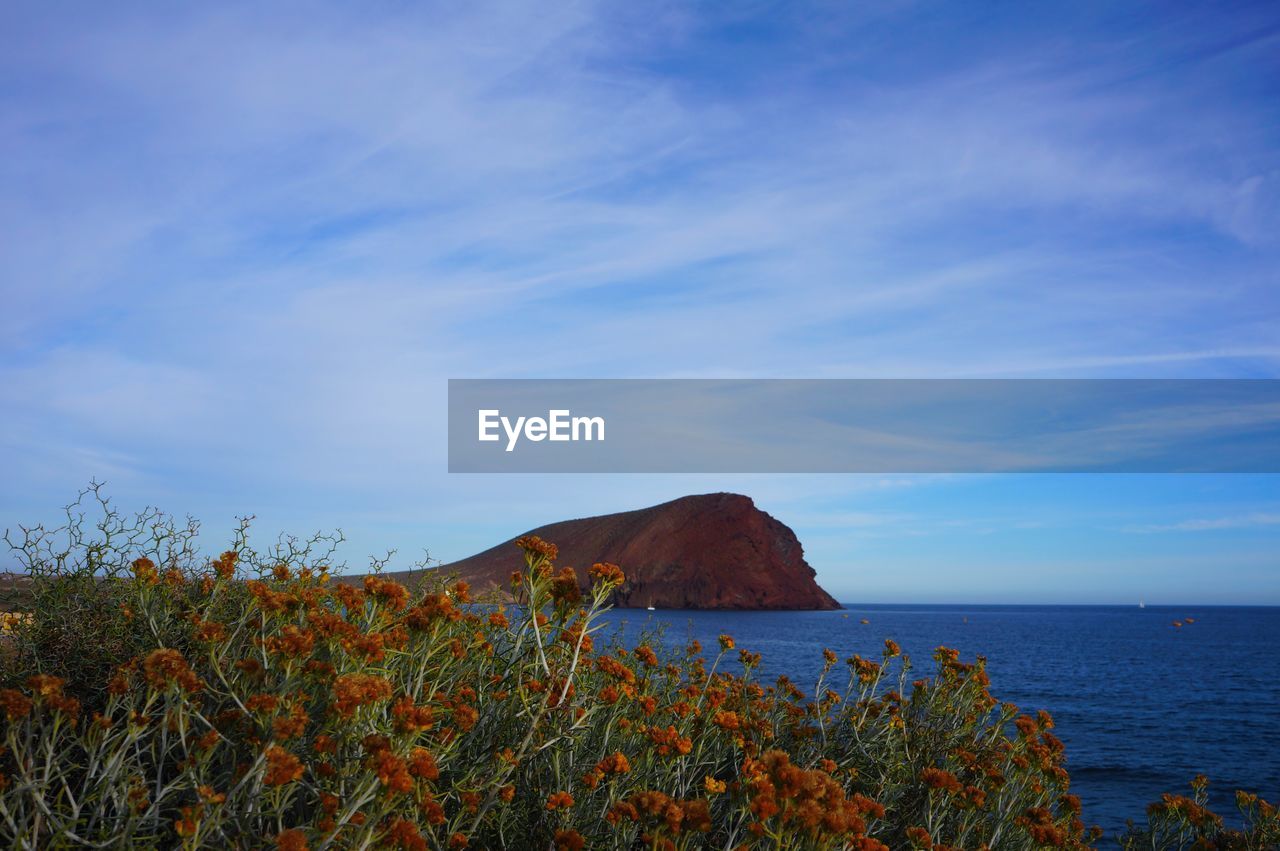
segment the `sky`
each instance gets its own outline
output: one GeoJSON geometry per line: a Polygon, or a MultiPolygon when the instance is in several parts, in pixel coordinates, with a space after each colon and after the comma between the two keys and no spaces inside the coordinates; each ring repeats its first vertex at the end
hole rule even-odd
{"type": "Polygon", "coordinates": [[[94,4],[15,1],[0,10],[0,526],[49,520],[92,478],[128,509],[150,504],[203,519],[211,551],[228,540],[236,515],[254,514],[259,537],[341,527],[353,568],[372,552],[457,559],[544,522],[644,506],[688,493],[740,491],[796,530],[823,585],[848,602],[1280,603],[1280,481],[1267,475],[757,476],[490,476],[446,473],[445,398],[447,378],[702,377],[1074,377],[1280,378],[1280,9],[1269,3],[467,3],[94,4]]]}

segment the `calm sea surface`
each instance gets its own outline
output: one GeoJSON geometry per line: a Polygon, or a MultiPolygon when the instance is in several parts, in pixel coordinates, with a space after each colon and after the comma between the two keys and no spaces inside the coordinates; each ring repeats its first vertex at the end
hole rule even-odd
{"type": "Polygon", "coordinates": [[[976,654],[986,655],[994,695],[1028,710],[1047,709],[1057,721],[1056,734],[1065,742],[1073,791],[1082,798],[1085,822],[1119,832],[1127,819],[1145,820],[1145,806],[1165,791],[1188,792],[1187,784],[1197,772],[1210,777],[1213,808],[1235,822],[1234,789],[1253,790],[1272,802],[1280,801],[1280,608],[1193,607],[873,606],[851,606],[842,612],[714,612],[617,610],[606,616],[633,636],[645,626],[667,623],[666,641],[682,645],[692,635],[711,651],[720,632],[733,635],[739,646],[764,654],[762,679],[785,673],[810,689],[821,665],[821,649],[828,646],[842,655],[878,655],[885,638],[894,638],[912,658],[917,670],[932,673],[931,650],[941,644],[956,648],[968,662],[976,654]],[[1177,630],[1171,621],[1189,617],[1196,621],[1177,630]]]}

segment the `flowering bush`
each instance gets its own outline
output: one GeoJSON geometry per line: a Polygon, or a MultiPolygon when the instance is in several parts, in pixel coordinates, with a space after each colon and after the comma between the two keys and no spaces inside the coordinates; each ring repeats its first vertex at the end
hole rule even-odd
{"type": "Polygon", "coordinates": [[[1280,848],[1280,817],[1275,807],[1256,795],[1242,791],[1236,792],[1236,802],[1243,829],[1227,829],[1222,817],[1208,809],[1206,791],[1209,781],[1201,775],[1192,780],[1193,797],[1168,794],[1148,807],[1148,824],[1141,829],[1132,825],[1120,841],[1122,848],[1131,851],[1142,849],[1237,849],[1241,851],[1263,851],[1280,848]]]}
{"type": "MultiPolygon", "coordinates": [[[[13,847],[273,847],[295,851],[326,848],[817,848],[901,849],[1083,847],[1098,834],[1085,830],[1048,714],[1028,717],[992,698],[983,665],[940,647],[935,677],[918,679],[891,640],[876,659],[840,658],[826,650],[824,673],[811,695],[787,680],[757,682],[759,658],[724,636],[709,659],[695,643],[677,655],[653,641],[629,647],[603,635],[597,618],[626,576],[616,565],[598,564],[583,572],[555,564],[556,547],[533,537],[520,540],[526,568],[510,578],[513,603],[474,602],[466,584],[428,577],[414,590],[374,573],[355,583],[336,580],[325,566],[326,548],[286,541],[262,554],[249,547],[243,525],[234,548],[204,564],[161,515],[148,516],[149,536],[122,534],[129,526],[110,509],[96,537],[69,523],[70,546],[54,551],[42,529],[26,536],[20,547],[38,585],[32,620],[16,623],[0,701],[0,838],[13,847]],[[75,626],[73,594],[107,595],[115,604],[101,626],[126,653],[111,666],[73,664],[59,635],[75,626]]],[[[1199,812],[1169,798],[1152,819],[1204,820],[1199,812]]],[[[1274,812],[1255,799],[1250,805],[1274,829],[1274,812]]]]}

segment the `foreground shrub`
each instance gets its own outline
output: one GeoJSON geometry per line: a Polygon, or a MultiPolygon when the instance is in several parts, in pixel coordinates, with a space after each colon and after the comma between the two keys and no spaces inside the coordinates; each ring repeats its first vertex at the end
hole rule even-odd
{"type": "Polygon", "coordinates": [[[1128,851],[1143,849],[1230,849],[1234,851],[1263,851],[1280,848],[1280,817],[1273,806],[1256,795],[1241,791],[1236,793],[1236,803],[1242,825],[1241,830],[1226,827],[1222,817],[1208,809],[1206,790],[1209,784],[1205,777],[1197,776],[1192,782],[1192,798],[1169,793],[1148,807],[1148,823],[1142,828],[1131,825],[1120,841],[1121,846],[1128,851]]]}
{"type": "MultiPolygon", "coordinates": [[[[195,651],[191,621],[167,616],[156,619],[138,616],[135,579],[152,585],[151,597],[165,597],[164,605],[152,604],[154,610],[192,611],[197,607],[228,605],[227,599],[244,589],[227,585],[218,599],[208,597],[206,586],[192,581],[207,572],[208,566],[196,547],[200,524],[190,517],[182,521],[151,507],[133,516],[120,513],[103,494],[100,485],[94,484],[65,509],[65,523],[53,529],[40,525],[5,532],[5,540],[22,568],[23,583],[10,582],[8,602],[35,615],[7,621],[5,632],[16,634],[16,640],[5,642],[6,663],[0,670],[0,686],[17,686],[32,670],[59,677],[90,710],[102,709],[107,699],[106,684],[119,665],[157,647],[175,647],[185,653],[195,651]]],[[[260,576],[274,564],[329,559],[342,537],[317,535],[306,541],[285,537],[261,554],[248,547],[249,519],[243,519],[234,533],[232,552],[245,555],[240,572],[260,576]]]]}
{"type": "Polygon", "coordinates": [[[893,642],[874,660],[826,653],[823,675],[810,695],[785,678],[768,684],[755,681],[759,658],[723,635],[709,659],[695,643],[677,655],[649,636],[632,647],[601,635],[598,616],[625,577],[617,566],[556,567],[554,545],[522,538],[526,569],[512,577],[513,605],[473,602],[467,585],[430,578],[414,591],[375,574],[349,584],[331,578],[324,549],[289,542],[261,554],[249,547],[243,526],[233,549],[204,564],[187,544],[165,555],[167,536],[130,538],[107,506],[109,536],[70,532],[80,556],[42,544],[24,549],[27,562],[41,562],[33,620],[15,628],[8,687],[0,690],[0,837],[13,847],[424,848],[1003,848],[1082,847],[1097,834],[1085,831],[1048,714],[1028,717],[992,698],[983,665],[940,647],[934,677],[917,679],[893,642]],[[80,665],[64,642],[47,642],[48,631],[68,630],[85,607],[79,593],[114,601],[107,619],[117,660],[80,665]]]}

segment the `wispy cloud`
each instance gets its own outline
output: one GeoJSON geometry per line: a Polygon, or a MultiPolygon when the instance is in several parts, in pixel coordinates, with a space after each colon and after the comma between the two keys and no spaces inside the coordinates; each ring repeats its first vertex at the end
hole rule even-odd
{"type": "Polygon", "coordinates": [[[1189,519],[1173,523],[1163,524],[1150,524],[1125,527],[1125,531],[1140,533],[1186,532],[1206,532],[1276,526],[1280,525],[1280,513],[1260,513],[1256,512],[1241,515],[1221,517],[1189,519]]]}

